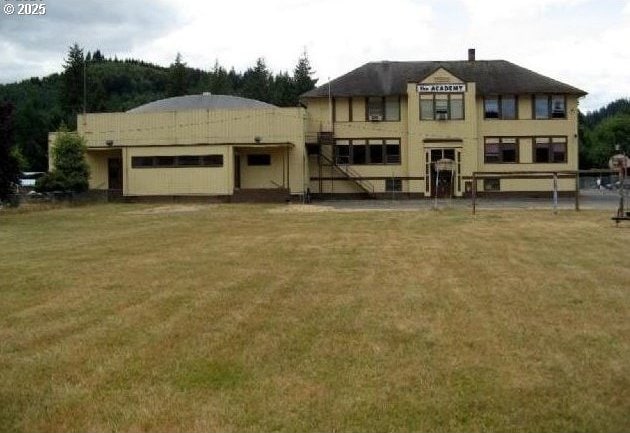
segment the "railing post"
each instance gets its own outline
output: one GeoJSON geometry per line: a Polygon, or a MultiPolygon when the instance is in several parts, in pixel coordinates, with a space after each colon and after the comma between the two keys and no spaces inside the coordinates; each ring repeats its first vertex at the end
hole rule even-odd
{"type": "Polygon", "coordinates": [[[475,215],[476,211],[476,200],[477,184],[476,173],[473,172],[472,179],[472,214],[475,215]]]}
{"type": "Polygon", "coordinates": [[[554,214],[557,214],[558,200],[558,177],[556,172],[554,172],[553,175],[553,202],[554,214]]]}
{"type": "Polygon", "coordinates": [[[580,182],[579,171],[576,171],[575,174],[575,210],[578,211],[580,210],[579,198],[580,186],[580,182]]]}

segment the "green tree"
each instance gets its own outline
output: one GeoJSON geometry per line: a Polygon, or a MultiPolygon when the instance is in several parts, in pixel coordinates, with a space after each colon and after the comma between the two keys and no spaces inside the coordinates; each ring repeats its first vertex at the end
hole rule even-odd
{"type": "Polygon", "coordinates": [[[271,100],[270,86],[272,78],[271,74],[268,69],[263,58],[258,58],[254,68],[250,68],[243,74],[242,83],[242,96],[253,99],[265,102],[270,102],[271,100]]]}
{"type": "Polygon", "coordinates": [[[270,91],[271,95],[271,103],[278,106],[297,106],[297,96],[293,79],[286,73],[281,72],[272,78],[270,91]]]}
{"type": "Polygon", "coordinates": [[[52,149],[52,156],[54,167],[50,173],[38,180],[37,185],[37,189],[41,191],[54,191],[56,190],[78,192],[83,192],[88,189],[89,167],[85,159],[86,147],[84,139],[77,134],[69,131],[63,127],[56,137],[52,149]]]}
{"type": "Polygon", "coordinates": [[[76,114],[82,111],[84,100],[84,85],[85,61],[83,51],[76,42],[73,46],[69,47],[69,51],[66,59],[65,59],[62,85],[61,98],[62,106],[67,115],[67,123],[72,127],[76,126],[76,114]]]}
{"type": "MultiPolygon", "coordinates": [[[[299,59],[294,71],[293,79],[295,84],[295,91],[297,98],[304,93],[314,88],[318,80],[312,78],[313,73],[309,59],[306,50],[305,50],[299,59]]],[[[300,101],[296,100],[294,106],[300,101]]]]}
{"type": "Polygon", "coordinates": [[[622,113],[606,118],[600,122],[591,130],[585,133],[586,137],[585,141],[587,145],[586,150],[586,154],[590,162],[596,167],[606,167],[609,159],[616,151],[614,146],[619,145],[622,151],[630,155],[630,114],[622,113]]]}
{"type": "Polygon", "coordinates": [[[14,108],[11,103],[2,102],[0,105],[0,201],[7,201],[13,193],[19,180],[20,172],[19,159],[17,158],[14,137],[13,114],[14,108]]]}
{"type": "Polygon", "coordinates": [[[234,89],[230,80],[227,70],[220,66],[218,60],[217,60],[210,75],[209,84],[209,89],[211,93],[215,94],[230,95],[234,93],[234,89]]]}
{"type": "Polygon", "coordinates": [[[167,95],[170,97],[187,95],[188,91],[188,84],[186,63],[182,62],[182,55],[178,52],[174,63],[170,65],[169,76],[169,81],[167,87],[167,95]]]}

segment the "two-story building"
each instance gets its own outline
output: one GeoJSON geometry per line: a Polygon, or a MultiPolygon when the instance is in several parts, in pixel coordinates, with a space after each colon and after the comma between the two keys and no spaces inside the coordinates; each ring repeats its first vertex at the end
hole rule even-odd
{"type": "Polygon", "coordinates": [[[473,190],[473,175],[478,176],[475,189],[481,194],[549,194],[553,188],[550,173],[555,173],[559,192],[568,194],[575,191],[575,177],[569,173],[578,169],[578,100],[586,92],[503,60],[476,61],[472,49],[466,61],[386,62],[368,63],[301,96],[303,107],[283,108],[243,98],[208,94],[184,96],[157,101],[123,113],[97,113],[78,116],[78,132],[87,140],[91,190],[113,191],[128,197],[204,197],[227,200],[299,197],[306,192],[324,197],[386,196],[409,197],[462,196],[473,190]]]}
{"type": "Polygon", "coordinates": [[[413,197],[453,195],[458,197],[472,191],[472,173],[481,173],[476,189],[481,193],[504,194],[549,194],[553,187],[552,172],[558,172],[558,190],[567,194],[575,191],[575,177],[566,173],[578,169],[578,100],[586,92],[503,60],[477,61],[473,50],[469,50],[468,61],[385,62],[368,63],[302,96],[308,113],[307,146],[309,150],[310,190],[327,196],[370,192],[379,193],[400,192],[413,197]]]}

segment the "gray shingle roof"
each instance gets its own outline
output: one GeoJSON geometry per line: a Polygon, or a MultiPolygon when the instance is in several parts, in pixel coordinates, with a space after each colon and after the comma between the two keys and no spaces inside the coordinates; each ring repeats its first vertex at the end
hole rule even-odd
{"type": "Polygon", "coordinates": [[[222,95],[201,94],[199,95],[190,95],[174,97],[155,101],[140,106],[127,111],[127,113],[168,112],[201,109],[215,110],[224,109],[256,109],[275,108],[275,106],[261,101],[234,96],[222,95]]]}
{"type": "MultiPolygon", "coordinates": [[[[479,60],[475,61],[459,61],[375,62],[368,63],[336,79],[331,81],[331,96],[369,96],[402,95],[407,93],[406,88],[408,82],[418,82],[441,67],[466,82],[475,82],[478,95],[538,93],[560,93],[584,96],[587,92],[503,60],[479,60]]],[[[303,98],[328,96],[328,83],[301,95],[303,98]]]]}

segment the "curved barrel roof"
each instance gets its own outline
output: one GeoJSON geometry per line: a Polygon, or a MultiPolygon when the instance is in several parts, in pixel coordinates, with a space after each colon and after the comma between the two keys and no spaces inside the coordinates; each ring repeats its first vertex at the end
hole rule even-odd
{"type": "Polygon", "coordinates": [[[203,109],[206,110],[216,110],[253,109],[276,108],[275,106],[261,101],[236,96],[222,95],[214,95],[207,93],[196,95],[188,95],[168,98],[155,101],[142,105],[127,111],[127,113],[137,113],[166,112],[203,109]]]}

